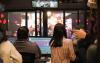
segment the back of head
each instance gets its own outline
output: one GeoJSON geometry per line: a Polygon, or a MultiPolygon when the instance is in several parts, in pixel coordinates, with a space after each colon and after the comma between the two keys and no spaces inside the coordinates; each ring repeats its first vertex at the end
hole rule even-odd
{"type": "Polygon", "coordinates": [[[62,45],[62,41],[63,37],[67,38],[66,30],[63,24],[59,23],[57,23],[54,28],[53,37],[51,41],[50,40],[50,45],[53,39],[54,40],[54,44],[53,42],[52,46],[57,47],[63,46],[62,45]]]}
{"type": "Polygon", "coordinates": [[[4,29],[0,29],[0,43],[2,43],[2,42],[7,40],[7,37],[3,30],[4,29]]]}
{"type": "Polygon", "coordinates": [[[53,35],[55,38],[62,37],[66,37],[67,38],[66,30],[63,24],[59,23],[57,23],[54,28],[54,32],[53,35]]]}
{"type": "Polygon", "coordinates": [[[20,27],[17,31],[17,39],[22,40],[23,39],[27,39],[28,37],[29,30],[28,29],[26,26],[24,26],[20,27]]]}

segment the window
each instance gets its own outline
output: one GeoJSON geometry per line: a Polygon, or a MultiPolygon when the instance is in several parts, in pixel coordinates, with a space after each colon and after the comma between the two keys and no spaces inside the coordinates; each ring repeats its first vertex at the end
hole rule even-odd
{"type": "Polygon", "coordinates": [[[47,11],[47,16],[48,20],[47,18],[48,22],[47,23],[48,27],[47,25],[48,29],[48,36],[52,36],[53,35],[53,31],[55,24],[59,23],[63,23],[63,12],[61,11],[47,11]]]}
{"type": "Polygon", "coordinates": [[[11,36],[16,36],[17,29],[21,26],[25,26],[26,25],[25,18],[25,12],[8,12],[8,34],[11,36]]]}

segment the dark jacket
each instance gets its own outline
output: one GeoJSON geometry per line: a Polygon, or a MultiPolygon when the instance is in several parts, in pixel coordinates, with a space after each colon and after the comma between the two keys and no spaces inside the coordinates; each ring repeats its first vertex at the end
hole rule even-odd
{"type": "Polygon", "coordinates": [[[97,49],[97,44],[91,44],[87,50],[87,63],[96,63],[96,59],[97,49]]]}
{"type": "Polygon", "coordinates": [[[39,47],[38,46],[35,42],[31,42],[27,40],[22,41],[16,40],[14,44],[14,45],[19,52],[26,52],[35,54],[35,63],[40,63],[41,52],[39,47]]]}
{"type": "Polygon", "coordinates": [[[87,49],[91,43],[92,42],[94,41],[94,37],[91,35],[89,34],[88,33],[84,39],[80,39],[77,43],[77,48],[76,46],[77,50],[76,53],[77,51],[77,56],[79,59],[79,63],[86,63],[86,55],[87,49]]]}

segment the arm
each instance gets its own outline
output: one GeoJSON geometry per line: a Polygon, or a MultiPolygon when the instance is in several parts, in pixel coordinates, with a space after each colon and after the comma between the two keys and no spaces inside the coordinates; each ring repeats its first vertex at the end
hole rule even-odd
{"type": "Polygon", "coordinates": [[[15,63],[22,63],[22,58],[21,54],[17,51],[15,47],[12,45],[11,50],[11,57],[14,62],[15,63]]]}
{"type": "Polygon", "coordinates": [[[38,58],[41,58],[41,51],[38,45],[36,43],[36,47],[38,51],[38,58]]]}
{"type": "MultiPolygon", "coordinates": [[[[9,47],[6,51],[4,50],[2,50],[1,54],[2,52],[1,58],[3,61],[3,63],[10,63],[9,58],[10,60],[10,55],[8,51],[9,51],[9,47]]],[[[4,47],[4,49],[5,49],[5,48],[4,47]]]]}
{"type": "Polygon", "coordinates": [[[2,59],[3,63],[11,63],[10,60],[10,48],[11,50],[10,42],[6,41],[1,44],[0,45],[0,56],[1,54],[0,58],[2,59]]]}
{"type": "Polygon", "coordinates": [[[68,44],[68,46],[69,56],[70,60],[74,61],[76,57],[73,46],[72,42],[71,40],[68,44]]]}
{"type": "Polygon", "coordinates": [[[35,50],[35,63],[39,63],[40,61],[41,55],[41,51],[38,45],[34,42],[35,50]]]}

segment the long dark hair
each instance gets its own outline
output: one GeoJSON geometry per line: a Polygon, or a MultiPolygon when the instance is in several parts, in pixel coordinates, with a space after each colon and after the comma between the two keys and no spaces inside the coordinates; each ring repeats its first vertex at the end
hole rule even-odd
{"type": "Polygon", "coordinates": [[[6,34],[3,29],[0,29],[0,43],[5,42],[3,41],[7,41],[7,37],[6,34]]]}
{"type": "Polygon", "coordinates": [[[49,45],[52,47],[61,47],[62,45],[62,43],[63,37],[67,38],[66,30],[63,24],[59,23],[57,23],[54,28],[53,35],[52,39],[50,40],[49,45]],[[53,44],[52,42],[53,40],[53,44]]]}

